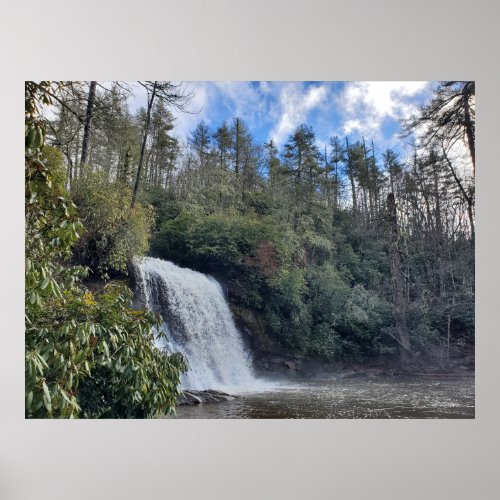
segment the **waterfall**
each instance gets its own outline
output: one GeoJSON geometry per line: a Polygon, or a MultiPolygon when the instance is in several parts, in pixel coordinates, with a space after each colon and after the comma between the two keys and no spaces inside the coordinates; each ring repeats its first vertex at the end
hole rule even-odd
{"type": "Polygon", "coordinates": [[[233,320],[232,315],[226,302],[220,285],[215,279],[195,271],[177,266],[170,262],[150,257],[136,259],[134,264],[137,284],[136,294],[144,307],[162,315],[164,322],[162,327],[167,335],[167,340],[160,340],[160,347],[166,348],[167,352],[181,352],[188,360],[189,370],[182,377],[181,385],[183,389],[218,389],[230,391],[250,387],[255,380],[252,373],[251,360],[233,320]]]}

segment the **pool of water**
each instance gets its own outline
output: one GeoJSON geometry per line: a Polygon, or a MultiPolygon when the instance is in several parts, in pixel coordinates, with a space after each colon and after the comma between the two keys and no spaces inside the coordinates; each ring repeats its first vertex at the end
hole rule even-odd
{"type": "Polygon", "coordinates": [[[431,375],[433,376],[401,376],[353,377],[345,378],[337,376],[294,382],[271,382],[255,391],[242,392],[237,399],[231,401],[193,406],[181,406],[176,409],[176,418],[196,419],[231,418],[236,419],[259,418],[314,418],[318,419],[329,418],[337,419],[436,418],[470,419],[475,417],[475,387],[473,375],[459,376],[431,375]]]}

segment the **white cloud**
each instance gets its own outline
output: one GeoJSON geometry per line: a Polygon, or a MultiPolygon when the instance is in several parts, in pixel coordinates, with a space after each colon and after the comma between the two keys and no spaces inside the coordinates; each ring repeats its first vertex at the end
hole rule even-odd
{"type": "Polygon", "coordinates": [[[188,84],[188,88],[193,91],[193,97],[187,107],[190,113],[183,112],[175,109],[171,110],[175,118],[174,127],[174,134],[179,140],[187,141],[191,132],[199,122],[203,120],[208,123],[211,121],[209,117],[210,104],[213,102],[214,89],[209,86],[206,82],[201,82],[194,85],[188,84]]]}
{"type": "Polygon", "coordinates": [[[227,115],[229,120],[235,117],[240,117],[246,122],[250,129],[260,126],[272,116],[272,84],[267,85],[254,85],[250,82],[218,82],[190,82],[190,86],[194,91],[194,97],[189,106],[197,114],[174,113],[177,119],[175,125],[175,133],[180,138],[186,138],[199,122],[203,120],[209,124],[215,125],[214,116],[227,115]],[[221,113],[221,106],[230,113],[221,113]]]}
{"type": "Polygon", "coordinates": [[[146,107],[147,103],[147,94],[146,90],[143,86],[136,82],[127,82],[130,87],[131,91],[128,99],[129,109],[132,114],[134,114],[142,107],[146,107]]]}
{"type": "Polygon", "coordinates": [[[399,119],[408,117],[417,110],[417,106],[407,100],[427,90],[430,82],[396,82],[374,81],[372,82],[348,82],[344,90],[337,99],[337,103],[344,116],[343,133],[348,134],[355,132],[375,138],[380,139],[383,121],[387,118],[399,119]]]}
{"type": "Polygon", "coordinates": [[[270,133],[270,137],[275,141],[277,145],[281,145],[295,128],[305,121],[309,112],[323,103],[327,95],[327,88],[326,84],[316,86],[306,87],[303,83],[291,82],[282,86],[279,95],[279,121],[270,133]]]}
{"type": "Polygon", "coordinates": [[[214,82],[213,85],[220,91],[219,99],[223,101],[226,107],[236,116],[243,118],[251,128],[261,119],[265,112],[265,100],[261,92],[258,87],[252,85],[251,82],[214,82]]]}

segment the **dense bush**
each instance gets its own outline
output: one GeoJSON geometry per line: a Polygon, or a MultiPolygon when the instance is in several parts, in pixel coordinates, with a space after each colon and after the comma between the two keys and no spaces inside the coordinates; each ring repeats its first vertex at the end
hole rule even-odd
{"type": "Polygon", "coordinates": [[[158,233],[154,236],[151,247],[152,252],[163,258],[173,260],[179,263],[202,269],[228,268],[242,265],[245,258],[255,254],[259,243],[273,241],[277,233],[271,224],[252,215],[228,214],[223,215],[219,214],[201,215],[184,212],[177,217],[162,224],[158,233]]]}
{"type": "Polygon", "coordinates": [[[88,266],[95,272],[101,274],[113,272],[126,273],[128,260],[133,256],[142,255],[148,251],[150,233],[154,215],[152,208],[136,204],[134,208],[130,208],[131,189],[123,183],[110,183],[104,173],[88,173],[74,182],[72,196],[85,229],[74,249],[79,262],[88,266]]]}
{"type": "Polygon", "coordinates": [[[180,214],[182,210],[180,201],[176,197],[174,192],[158,187],[151,187],[143,192],[139,198],[140,202],[145,205],[151,205],[154,210],[154,222],[153,231],[157,231],[162,223],[168,220],[174,219],[180,214]]]}

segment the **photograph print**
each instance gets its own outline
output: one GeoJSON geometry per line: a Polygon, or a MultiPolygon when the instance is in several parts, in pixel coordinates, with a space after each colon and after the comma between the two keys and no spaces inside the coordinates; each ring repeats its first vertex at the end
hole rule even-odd
{"type": "Polygon", "coordinates": [[[148,419],[470,419],[475,417],[475,82],[465,81],[25,81],[25,418],[148,419]]]}

